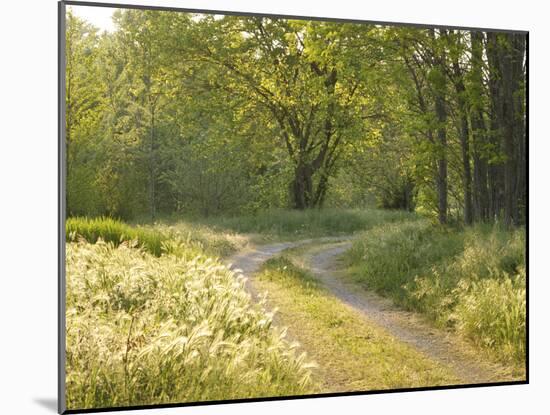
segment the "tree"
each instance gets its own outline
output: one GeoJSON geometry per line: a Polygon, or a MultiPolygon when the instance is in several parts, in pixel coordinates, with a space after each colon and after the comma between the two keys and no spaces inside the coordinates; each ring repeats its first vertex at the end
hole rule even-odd
{"type": "Polygon", "coordinates": [[[67,208],[68,214],[77,214],[87,209],[94,211],[98,209],[99,202],[96,197],[87,197],[93,193],[93,172],[85,162],[97,151],[95,142],[97,138],[96,132],[100,129],[100,116],[103,104],[101,87],[97,81],[99,68],[96,63],[100,50],[100,39],[97,33],[97,29],[81,19],[75,16],[69,11],[67,15],[65,40],[66,46],[65,62],[66,70],[65,98],[66,102],[65,124],[66,150],[66,170],[68,186],[67,197],[67,208]]]}
{"type": "Polygon", "coordinates": [[[461,146],[463,177],[463,186],[464,222],[468,225],[472,224],[473,220],[472,181],[470,155],[470,134],[469,119],[470,109],[468,104],[467,93],[465,83],[465,70],[462,66],[461,60],[465,54],[464,39],[464,32],[456,31],[448,37],[451,44],[450,52],[451,56],[451,60],[450,77],[455,89],[459,118],[459,133],[461,146]]]}
{"type": "Polygon", "coordinates": [[[497,214],[502,209],[504,223],[508,225],[517,225],[520,221],[520,205],[524,206],[525,194],[525,173],[526,169],[525,158],[525,111],[524,106],[525,70],[524,66],[525,56],[525,35],[512,33],[499,33],[489,32],[487,36],[487,52],[490,78],[491,114],[491,127],[494,145],[499,147],[501,156],[501,165],[492,171],[491,179],[494,199],[493,213],[497,214]]]}
{"type": "Polygon", "coordinates": [[[471,43],[471,70],[469,76],[469,103],[471,111],[471,120],[473,140],[473,198],[474,220],[479,221],[485,221],[489,219],[490,214],[489,210],[488,167],[488,132],[487,132],[485,111],[486,105],[484,76],[483,72],[486,65],[483,59],[483,49],[484,33],[477,31],[470,31],[471,43]]]}
{"type": "MultiPolygon", "coordinates": [[[[345,64],[350,60],[349,51],[356,39],[358,30],[365,31],[364,27],[342,30],[341,26],[330,23],[288,21],[280,19],[225,17],[219,20],[205,18],[202,22],[201,40],[196,41],[195,53],[204,61],[216,65],[228,80],[223,86],[238,95],[259,104],[258,109],[263,109],[274,121],[268,125],[273,134],[279,136],[294,167],[294,176],[290,188],[294,208],[301,209],[323,205],[327,190],[328,179],[334,172],[344,144],[352,139],[368,102],[356,91],[361,90],[366,93],[365,85],[366,75],[363,66],[345,64]],[[224,36],[212,36],[213,31],[224,36]]],[[[369,28],[369,32],[376,33],[376,28],[369,28]]]]}
{"type": "Polygon", "coordinates": [[[252,17],[220,16],[155,11],[125,10],[115,14],[116,31],[100,35],[88,24],[69,15],[67,38],[67,102],[68,214],[105,214],[130,219],[146,216],[152,221],[164,214],[197,214],[206,215],[249,212],[276,207],[320,208],[326,205],[363,207],[375,201],[380,207],[416,210],[443,223],[503,220],[512,227],[525,221],[526,194],[525,35],[440,29],[424,29],[252,17]]]}

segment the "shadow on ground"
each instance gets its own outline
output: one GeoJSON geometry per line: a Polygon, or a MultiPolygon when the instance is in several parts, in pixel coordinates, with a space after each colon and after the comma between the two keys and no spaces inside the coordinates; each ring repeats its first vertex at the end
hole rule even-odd
{"type": "Polygon", "coordinates": [[[34,402],[43,407],[53,412],[57,412],[57,399],[53,398],[36,398],[35,397],[34,402]]]}

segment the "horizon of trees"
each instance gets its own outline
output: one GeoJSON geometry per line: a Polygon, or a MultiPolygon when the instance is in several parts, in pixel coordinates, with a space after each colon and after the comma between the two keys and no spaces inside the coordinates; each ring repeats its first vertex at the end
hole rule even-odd
{"type": "Polygon", "coordinates": [[[204,215],[247,213],[269,208],[365,207],[376,203],[379,207],[413,210],[436,217],[439,223],[501,221],[508,225],[525,224],[527,156],[526,115],[526,34],[517,33],[413,28],[374,25],[136,10],[117,10],[114,15],[117,31],[103,33],[68,11],[66,30],[66,91],[67,215],[107,215],[130,219],[147,216],[152,221],[165,214],[204,215]]]}

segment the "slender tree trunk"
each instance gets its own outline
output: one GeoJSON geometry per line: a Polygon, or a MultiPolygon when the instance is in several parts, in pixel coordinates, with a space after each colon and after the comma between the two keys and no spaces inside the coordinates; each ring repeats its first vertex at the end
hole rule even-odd
{"type": "Polygon", "coordinates": [[[403,188],[404,194],[404,206],[403,206],[407,211],[412,212],[414,209],[414,182],[408,176],[405,180],[404,189],[403,188]]]}
{"type": "Polygon", "coordinates": [[[526,51],[526,36],[522,34],[514,34],[514,57],[513,61],[514,77],[514,104],[515,112],[514,121],[515,125],[516,163],[517,168],[516,175],[516,204],[517,208],[516,219],[516,223],[525,223],[526,213],[527,162],[526,155],[526,121],[525,112],[526,86],[525,68],[524,64],[526,51]]]}
{"type": "Polygon", "coordinates": [[[471,121],[472,125],[473,149],[473,211],[474,220],[479,221],[487,221],[489,214],[489,193],[487,179],[488,172],[487,159],[484,153],[484,149],[487,139],[486,129],[483,112],[483,91],[485,90],[482,67],[483,63],[483,32],[471,31],[472,56],[471,60],[472,66],[472,73],[473,91],[477,91],[477,94],[473,97],[471,121]]]}
{"type": "MultiPolygon", "coordinates": [[[[448,173],[447,150],[447,133],[446,128],[447,116],[447,112],[445,104],[445,93],[446,85],[444,73],[445,73],[445,55],[444,51],[438,51],[434,49],[434,65],[440,72],[439,81],[437,85],[433,85],[435,94],[435,110],[438,122],[437,133],[438,150],[437,171],[437,177],[436,181],[438,194],[438,219],[441,224],[446,224],[448,220],[448,184],[447,179],[448,173]]],[[[441,29],[440,37],[446,37],[446,31],[441,29]]],[[[432,39],[435,43],[435,31],[431,30],[432,39]]]]}
{"type": "Polygon", "coordinates": [[[473,221],[472,194],[472,182],[470,160],[469,138],[468,109],[465,95],[466,91],[463,79],[463,74],[459,65],[458,58],[453,63],[453,79],[457,96],[460,118],[460,138],[462,154],[463,170],[463,188],[464,221],[466,225],[470,225],[473,221]]]}
{"type": "MultiPolygon", "coordinates": [[[[499,51],[500,47],[496,32],[487,32],[487,57],[489,69],[489,91],[491,100],[490,143],[493,152],[498,152],[497,156],[502,155],[502,146],[504,130],[504,122],[503,105],[505,98],[503,93],[502,80],[502,75],[500,65],[500,53],[499,51]]],[[[497,162],[493,161],[489,166],[488,178],[489,182],[490,216],[495,219],[501,216],[504,205],[504,167],[501,162],[497,162]]]]}
{"type": "Polygon", "coordinates": [[[447,195],[448,191],[447,178],[447,169],[448,171],[446,154],[447,146],[447,140],[445,122],[446,124],[447,114],[442,97],[438,96],[436,99],[436,113],[439,124],[437,131],[437,136],[439,148],[439,157],[437,163],[438,170],[437,179],[438,201],[438,218],[440,223],[443,224],[447,223],[447,218],[448,202],[447,195]]]}
{"type": "Polygon", "coordinates": [[[149,163],[149,187],[150,209],[150,214],[151,222],[154,222],[156,215],[156,205],[155,172],[156,168],[155,163],[156,163],[155,156],[155,111],[154,107],[151,107],[150,112],[151,116],[150,133],[149,163]]]}
{"type": "Polygon", "coordinates": [[[469,130],[467,117],[464,113],[461,117],[461,141],[463,165],[464,195],[464,221],[467,225],[472,224],[473,220],[472,193],[472,182],[470,161],[469,138],[469,130]]]}
{"type": "Polygon", "coordinates": [[[485,127],[482,114],[480,111],[473,114],[472,119],[472,124],[474,141],[473,150],[473,196],[474,216],[476,221],[484,221],[488,219],[489,203],[489,193],[487,180],[488,168],[485,157],[482,152],[486,136],[485,131],[485,127]]]}

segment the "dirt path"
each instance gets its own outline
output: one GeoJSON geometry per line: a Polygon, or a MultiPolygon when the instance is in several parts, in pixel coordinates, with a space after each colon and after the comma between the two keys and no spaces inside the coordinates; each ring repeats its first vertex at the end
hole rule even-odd
{"type": "Polygon", "coordinates": [[[503,368],[482,362],[469,347],[454,334],[435,328],[425,321],[418,314],[397,309],[390,300],[381,297],[373,292],[361,289],[354,283],[346,279],[338,269],[338,257],[352,246],[350,241],[320,246],[307,254],[306,259],[314,276],[334,295],[346,304],[360,311],[367,319],[384,328],[392,335],[398,339],[412,346],[429,357],[452,368],[458,376],[466,383],[483,383],[508,380],[503,368]]]}
{"type": "Polygon", "coordinates": [[[340,237],[327,237],[312,239],[307,239],[298,241],[278,243],[267,245],[257,246],[253,246],[230,257],[226,262],[232,270],[240,270],[247,279],[245,285],[246,288],[252,295],[255,299],[257,295],[250,280],[259,269],[264,262],[287,249],[305,245],[314,242],[323,243],[346,240],[350,240],[351,236],[342,236],[340,237]]]}
{"type": "Polygon", "coordinates": [[[418,314],[397,309],[390,300],[381,297],[373,292],[367,291],[359,287],[344,276],[338,261],[339,256],[351,247],[351,237],[328,237],[252,247],[231,257],[227,262],[231,269],[240,270],[247,278],[245,286],[254,299],[258,299],[258,294],[250,280],[265,261],[287,249],[314,243],[313,247],[306,252],[303,258],[313,274],[327,290],[345,304],[357,310],[369,321],[381,327],[398,340],[410,345],[428,357],[451,368],[465,384],[494,382],[512,379],[501,366],[491,365],[481,360],[478,355],[454,334],[446,331],[437,329],[428,323],[418,314]]]}

